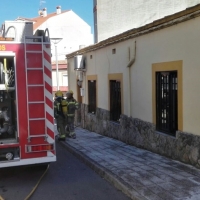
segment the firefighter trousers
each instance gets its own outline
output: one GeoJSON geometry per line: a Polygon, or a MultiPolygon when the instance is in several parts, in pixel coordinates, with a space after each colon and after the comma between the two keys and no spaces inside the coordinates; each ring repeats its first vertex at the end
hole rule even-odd
{"type": "Polygon", "coordinates": [[[74,127],[74,117],[69,116],[71,117],[69,117],[68,115],[67,120],[67,134],[71,137],[75,136],[74,127]]]}
{"type": "Polygon", "coordinates": [[[56,118],[57,124],[57,129],[59,133],[61,138],[64,138],[65,136],[65,128],[66,122],[65,118],[59,115],[57,119],[56,118]]]}

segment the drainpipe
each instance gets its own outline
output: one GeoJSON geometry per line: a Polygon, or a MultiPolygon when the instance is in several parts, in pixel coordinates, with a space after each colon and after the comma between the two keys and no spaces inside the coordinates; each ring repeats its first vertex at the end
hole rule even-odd
{"type": "Polygon", "coordinates": [[[84,73],[85,77],[85,79],[84,86],[85,84],[84,93],[84,110],[83,117],[84,115],[83,124],[83,128],[86,128],[86,121],[85,123],[86,117],[86,96],[87,98],[86,91],[86,86],[87,82],[86,84],[87,78],[86,80],[87,76],[86,78],[86,72],[84,73]]]}
{"type": "Polygon", "coordinates": [[[130,46],[129,49],[129,58],[130,62],[129,62],[127,66],[128,70],[129,77],[128,78],[129,83],[128,84],[129,95],[128,102],[128,107],[129,105],[128,110],[129,114],[128,112],[129,117],[131,117],[131,113],[132,109],[131,100],[132,99],[131,96],[131,67],[134,63],[136,58],[136,40],[135,42],[135,46],[134,57],[130,60],[130,46]]]}

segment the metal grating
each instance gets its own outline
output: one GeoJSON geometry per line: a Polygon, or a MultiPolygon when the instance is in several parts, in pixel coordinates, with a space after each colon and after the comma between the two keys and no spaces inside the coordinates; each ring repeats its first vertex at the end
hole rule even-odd
{"type": "Polygon", "coordinates": [[[96,80],[89,80],[88,83],[88,98],[89,102],[88,107],[88,112],[91,113],[95,114],[96,112],[96,80]]]}
{"type": "Polygon", "coordinates": [[[110,120],[113,121],[119,122],[121,113],[121,88],[120,81],[114,80],[110,80],[110,120]]]}
{"type": "Polygon", "coordinates": [[[177,94],[178,88],[177,71],[170,71],[166,72],[157,72],[156,75],[156,126],[157,130],[166,133],[173,135],[175,135],[176,131],[178,128],[178,105],[177,94]]]}

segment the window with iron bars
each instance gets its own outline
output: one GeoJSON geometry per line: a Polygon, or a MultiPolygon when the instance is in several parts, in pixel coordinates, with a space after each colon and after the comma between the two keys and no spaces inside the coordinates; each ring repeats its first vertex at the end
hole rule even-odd
{"type": "Polygon", "coordinates": [[[96,113],[96,80],[88,80],[88,112],[94,114],[96,113]]]}
{"type": "Polygon", "coordinates": [[[163,72],[156,72],[156,128],[157,130],[174,136],[178,128],[178,102],[177,93],[178,89],[177,84],[178,84],[177,71],[167,71],[163,72]]]}
{"type": "Polygon", "coordinates": [[[112,121],[119,122],[121,113],[121,86],[120,81],[114,80],[110,80],[110,120],[112,121]]]}

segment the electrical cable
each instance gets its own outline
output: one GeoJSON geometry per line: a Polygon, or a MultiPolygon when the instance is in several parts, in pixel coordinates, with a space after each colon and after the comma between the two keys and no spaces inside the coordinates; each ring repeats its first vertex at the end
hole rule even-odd
{"type": "Polygon", "coordinates": [[[39,180],[32,190],[24,200],[28,200],[33,194],[36,190],[41,181],[47,172],[49,168],[49,166],[48,164],[47,168],[40,178],[39,180]]]}
{"type": "Polygon", "coordinates": [[[2,196],[0,196],[0,200],[4,200],[2,196]]]}

